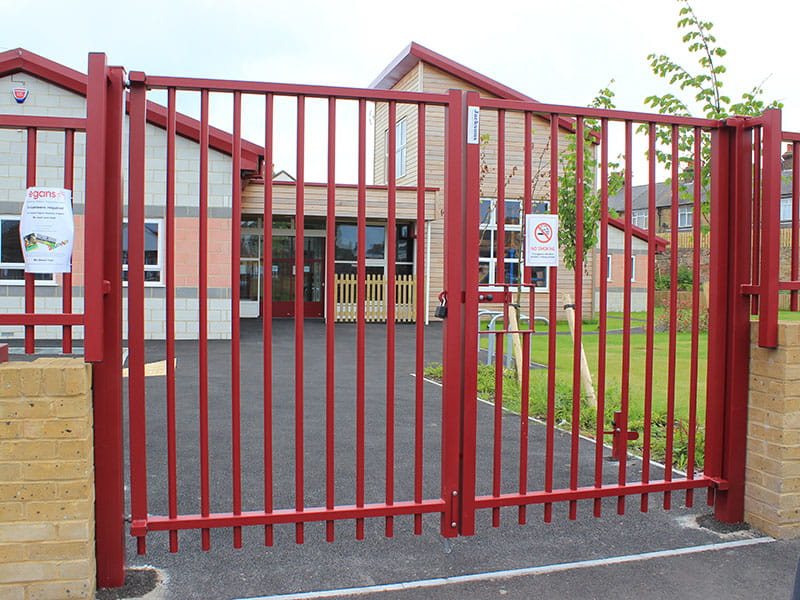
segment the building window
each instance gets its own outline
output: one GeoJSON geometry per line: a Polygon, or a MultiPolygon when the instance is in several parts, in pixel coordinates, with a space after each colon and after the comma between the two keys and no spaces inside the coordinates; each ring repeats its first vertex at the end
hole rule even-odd
{"type": "MultiPolygon", "coordinates": [[[[336,224],[335,235],[335,267],[336,273],[357,273],[358,249],[358,228],[356,223],[341,222],[336,224]]],[[[385,251],[386,237],[385,224],[367,224],[365,234],[366,247],[365,252],[366,274],[384,275],[386,266],[385,251]]],[[[410,275],[414,273],[414,256],[413,225],[409,223],[401,223],[396,225],[396,250],[395,271],[397,275],[410,275]]]]}
{"type": "Polygon", "coordinates": [[[612,281],[612,255],[608,254],[606,258],[606,268],[607,274],[606,281],[608,282],[612,281]]]}
{"type": "MultiPolygon", "coordinates": [[[[395,166],[396,178],[400,178],[406,176],[407,162],[407,123],[405,118],[396,122],[395,166]]],[[[389,138],[388,129],[385,132],[385,164],[386,168],[385,175],[386,180],[388,183],[389,138]]]]}
{"type": "MultiPolygon", "coordinates": [[[[503,274],[498,273],[498,263],[497,248],[498,244],[497,199],[481,198],[480,204],[479,284],[489,286],[497,283],[516,284],[521,282],[523,258],[522,204],[521,200],[504,200],[504,213],[503,274]]],[[[532,267],[532,282],[537,288],[547,288],[547,267],[532,267]]],[[[540,214],[549,211],[549,204],[545,201],[535,201],[532,207],[532,212],[540,214]]]]}
{"type": "Polygon", "coordinates": [[[780,221],[791,221],[792,217],[792,197],[782,197],[780,207],[780,221]]]}
{"type": "Polygon", "coordinates": [[[688,228],[692,226],[693,222],[693,207],[688,205],[684,206],[678,206],[678,228],[688,228]]]}
{"type": "Polygon", "coordinates": [[[631,274],[630,281],[632,282],[636,281],[636,258],[635,256],[631,256],[631,274]]]}
{"type": "MultiPolygon", "coordinates": [[[[161,262],[162,252],[162,237],[161,232],[163,220],[158,219],[146,219],[144,225],[144,276],[145,284],[157,285],[162,283],[162,266],[161,262]]],[[[128,282],[128,223],[124,222],[122,226],[122,247],[123,281],[128,282]]]]}
{"type": "Polygon", "coordinates": [[[631,214],[632,218],[632,224],[643,229],[648,229],[648,211],[645,209],[641,209],[639,210],[633,210],[631,214]]]}
{"type": "MultiPolygon", "coordinates": [[[[19,216],[0,216],[0,280],[4,283],[24,283],[25,270],[24,259],[19,234],[19,216]]],[[[34,274],[34,279],[40,281],[54,281],[54,275],[46,273],[34,274]]]]}

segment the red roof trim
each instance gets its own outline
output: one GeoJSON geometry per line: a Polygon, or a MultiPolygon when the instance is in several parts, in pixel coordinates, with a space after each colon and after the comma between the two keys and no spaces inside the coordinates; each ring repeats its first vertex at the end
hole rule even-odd
{"type": "Polygon", "coordinates": [[[370,84],[370,87],[380,89],[389,89],[401,79],[414,66],[421,60],[430,64],[462,79],[501,98],[528,101],[535,101],[534,99],[477,72],[448,58],[412,41],[401,54],[396,57],[378,78],[370,84]]]}
{"type": "MultiPolygon", "coordinates": [[[[634,225],[631,225],[632,236],[635,237],[645,242],[649,242],[649,231],[634,225]]],[[[669,244],[668,240],[655,235],[654,239],[656,252],[663,252],[669,244]]],[[[625,223],[623,219],[610,217],[608,219],[608,224],[622,231],[625,229],[625,223]]]]}
{"type": "MultiPolygon", "coordinates": [[[[21,48],[0,53],[0,77],[22,72],[29,74],[77,94],[85,97],[87,92],[88,76],[82,73],[21,48]]],[[[242,139],[242,169],[257,172],[259,171],[264,153],[263,147],[242,139]]],[[[198,142],[200,138],[200,122],[183,114],[177,114],[177,133],[183,137],[198,142]]],[[[233,136],[225,131],[211,127],[209,136],[210,140],[210,147],[230,156],[233,148],[233,136]]],[[[147,101],[147,122],[166,130],[167,118],[167,108],[153,102],[147,101]]]]}
{"type": "Polygon", "coordinates": [[[0,53],[0,78],[20,72],[25,72],[50,82],[62,88],[85,97],[88,83],[88,76],[82,73],[21,48],[18,48],[0,53]]]}
{"type": "MultiPolygon", "coordinates": [[[[390,89],[398,82],[415,66],[421,61],[428,63],[477,87],[504,99],[534,102],[538,101],[452,60],[412,41],[368,87],[379,89],[390,89]]],[[[559,117],[559,126],[567,131],[574,132],[574,125],[570,119],[559,117]]]]}

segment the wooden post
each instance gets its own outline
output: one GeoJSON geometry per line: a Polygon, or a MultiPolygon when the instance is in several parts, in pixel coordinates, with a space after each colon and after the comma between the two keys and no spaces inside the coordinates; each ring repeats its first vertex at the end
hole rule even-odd
{"type": "MultiPolygon", "coordinates": [[[[589,403],[592,407],[597,408],[597,401],[593,386],[591,374],[585,354],[583,344],[581,339],[580,346],[581,380],[584,393],[589,403]]],[[[575,321],[574,306],[569,295],[564,295],[565,312],[570,331],[571,336],[574,342],[575,336],[575,321]]]]}
{"type": "MultiPolygon", "coordinates": [[[[529,365],[523,365],[521,338],[519,333],[510,334],[512,342],[512,349],[514,357],[518,382],[522,386],[522,378],[523,368],[529,368],[529,365]]],[[[512,331],[520,331],[519,320],[519,311],[518,306],[514,304],[509,304],[509,329],[512,331]]],[[[504,356],[505,350],[503,347],[501,355],[504,356]]]]}

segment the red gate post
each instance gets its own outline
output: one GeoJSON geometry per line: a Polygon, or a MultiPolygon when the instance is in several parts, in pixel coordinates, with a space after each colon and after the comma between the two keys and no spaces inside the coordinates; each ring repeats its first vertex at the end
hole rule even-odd
{"type": "MultiPolygon", "coordinates": [[[[443,326],[442,453],[441,492],[445,505],[441,525],[441,535],[446,538],[455,537],[462,525],[459,521],[461,502],[470,495],[470,490],[465,490],[460,480],[462,436],[462,400],[464,396],[464,307],[462,294],[464,290],[464,203],[463,199],[465,180],[464,150],[465,138],[465,99],[462,90],[450,90],[446,119],[446,132],[445,174],[446,180],[444,226],[444,288],[447,311],[443,326]]],[[[474,489],[471,495],[474,499],[474,489]]]]}
{"type": "Polygon", "coordinates": [[[779,282],[780,276],[780,207],[782,159],[781,154],[782,127],[781,111],[775,109],[766,111],[762,116],[763,124],[763,186],[761,207],[762,209],[761,222],[760,282],[756,282],[759,286],[759,330],[758,343],[760,347],[776,348],[778,343],[779,282]]]}
{"type": "Polygon", "coordinates": [[[744,515],[744,486],[750,342],[749,297],[743,294],[742,286],[749,281],[750,261],[752,185],[752,132],[743,118],[727,119],[712,136],[711,224],[713,228],[710,271],[711,281],[709,316],[709,353],[707,407],[706,474],[719,482],[715,500],[715,517],[726,523],[740,522],[744,515]]]}
{"type": "Polygon", "coordinates": [[[120,587],[124,584],[125,564],[122,410],[121,393],[121,342],[122,336],[121,261],[122,183],[122,134],[124,71],[121,67],[107,67],[105,54],[91,53],[89,57],[87,103],[85,230],[85,360],[93,363],[93,387],[96,520],[95,524],[97,579],[97,587],[120,587]]]}

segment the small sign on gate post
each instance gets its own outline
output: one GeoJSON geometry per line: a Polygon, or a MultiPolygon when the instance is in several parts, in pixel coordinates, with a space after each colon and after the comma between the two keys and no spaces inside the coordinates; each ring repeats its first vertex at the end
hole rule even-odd
{"type": "Polygon", "coordinates": [[[525,237],[524,241],[525,247],[525,267],[557,267],[559,262],[558,245],[558,215],[527,214],[525,224],[525,237]]]}

